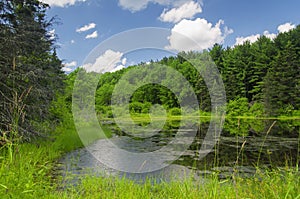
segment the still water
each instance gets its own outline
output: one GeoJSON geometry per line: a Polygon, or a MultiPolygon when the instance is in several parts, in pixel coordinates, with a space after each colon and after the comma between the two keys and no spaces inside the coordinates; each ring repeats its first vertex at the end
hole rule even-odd
{"type": "Polygon", "coordinates": [[[200,150],[204,142],[209,123],[204,121],[198,124],[196,132],[187,127],[179,129],[179,121],[171,121],[167,122],[162,130],[152,136],[140,138],[135,137],[124,132],[115,124],[111,122],[102,122],[102,125],[106,125],[113,133],[112,138],[98,140],[85,148],[76,150],[66,155],[60,160],[59,169],[60,175],[64,176],[66,180],[70,179],[79,178],[86,175],[91,175],[118,176],[140,181],[150,178],[156,181],[168,181],[175,178],[182,179],[188,177],[200,178],[206,175],[216,174],[221,178],[225,178],[230,176],[234,173],[243,176],[253,175],[258,168],[265,169],[288,167],[293,167],[299,163],[299,132],[300,120],[287,120],[283,121],[265,120],[248,120],[232,119],[226,121],[220,137],[219,136],[214,146],[211,150],[205,152],[205,157],[201,156],[204,150],[200,150]],[[169,145],[178,134],[180,134],[180,143],[175,143],[171,149],[166,150],[161,154],[162,158],[155,159],[151,162],[143,161],[142,157],[138,159],[132,159],[123,154],[118,156],[115,152],[113,146],[129,152],[138,154],[147,152],[153,152],[169,145]],[[100,156],[111,163],[114,168],[123,168],[123,166],[131,168],[137,172],[124,172],[117,169],[113,169],[98,158],[100,156]],[[147,172],[139,172],[139,169],[148,165],[157,165],[160,164],[157,170],[151,169],[147,172]],[[182,150],[181,146],[188,142],[187,150],[182,150]],[[192,143],[189,143],[192,137],[192,143]]]}

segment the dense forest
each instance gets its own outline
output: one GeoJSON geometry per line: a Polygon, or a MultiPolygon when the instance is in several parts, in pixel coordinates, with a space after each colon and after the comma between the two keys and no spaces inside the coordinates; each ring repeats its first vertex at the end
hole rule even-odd
{"type": "MultiPolygon", "coordinates": [[[[221,45],[215,44],[213,48],[203,52],[182,52],[174,57],[166,57],[161,60],[153,61],[149,63],[143,63],[133,66],[111,73],[106,73],[101,76],[96,93],[96,106],[98,111],[102,113],[110,112],[107,107],[111,105],[111,96],[116,85],[123,75],[134,69],[138,68],[142,71],[148,68],[151,74],[151,68],[156,68],[160,65],[166,65],[181,73],[193,88],[199,102],[200,110],[209,112],[211,108],[211,97],[203,78],[195,68],[195,63],[209,57],[214,61],[220,73],[225,86],[226,97],[229,113],[233,113],[237,115],[242,115],[248,111],[255,116],[271,116],[273,117],[282,115],[291,116],[299,114],[300,100],[300,25],[296,28],[286,33],[281,33],[273,40],[263,36],[253,43],[245,42],[244,44],[225,48],[221,45]]],[[[172,91],[164,86],[156,84],[149,84],[141,87],[134,92],[130,99],[130,111],[137,113],[147,113],[152,104],[162,104],[166,109],[178,108],[179,104],[178,100],[172,91]]],[[[142,81],[133,71],[127,79],[132,83],[138,84],[142,81]]],[[[179,96],[188,99],[190,94],[181,84],[179,96]]],[[[175,76],[164,74],[163,78],[165,78],[169,81],[179,85],[179,80],[174,79],[175,76]]],[[[129,84],[124,83],[124,93],[129,84]]],[[[152,75],[156,75],[154,71],[152,75]]]]}
{"type": "MultiPolygon", "coordinates": [[[[0,0],[0,198],[203,198],[275,198],[299,198],[300,188],[299,184],[300,140],[300,25],[288,32],[281,33],[273,40],[263,36],[253,43],[247,42],[241,45],[225,47],[217,43],[210,49],[199,52],[181,52],[174,56],[131,66],[118,71],[101,74],[87,73],[82,66],[69,74],[62,72],[63,64],[56,52],[56,38],[52,31],[58,20],[47,16],[48,5],[38,0],[0,0]],[[184,172],[184,175],[194,173],[193,167],[201,164],[205,169],[193,177],[176,181],[165,180],[157,172],[153,172],[157,178],[153,182],[147,173],[140,173],[141,169],[153,163],[144,161],[135,176],[141,175],[147,177],[146,181],[135,181],[118,171],[105,166],[99,173],[89,173],[95,169],[91,167],[86,170],[81,164],[91,166],[89,162],[81,162],[80,156],[85,156],[100,168],[102,164],[91,157],[85,148],[82,154],[77,152],[85,146],[76,122],[74,101],[82,97],[82,104],[96,109],[97,113],[96,124],[101,126],[106,138],[116,139],[115,144],[131,153],[135,147],[145,153],[144,147],[150,146],[152,155],[157,146],[162,155],[180,149],[190,137],[190,129],[179,129],[178,116],[182,114],[182,101],[189,102],[195,95],[198,102],[197,112],[192,112],[193,119],[200,123],[197,136],[187,153],[180,153],[178,172],[184,172]],[[159,135],[136,139],[131,135],[121,140],[123,133],[113,120],[114,101],[112,94],[117,87],[119,96],[115,96],[122,112],[128,103],[132,118],[144,119],[141,126],[149,122],[147,117],[156,103],[162,106],[170,119],[165,126],[168,131],[159,131],[159,135]],[[235,151],[223,151],[235,157],[235,161],[225,158],[229,166],[220,161],[222,142],[218,141],[208,160],[212,157],[213,161],[201,161],[202,145],[212,145],[198,136],[208,128],[213,105],[226,101],[226,120],[222,133],[235,135],[222,140],[235,151]],[[253,175],[251,167],[247,167],[243,176],[238,172],[248,160],[246,153],[247,144],[251,152],[250,158],[257,160],[253,175]],[[224,84],[225,92],[218,90],[218,74],[210,70],[211,63],[217,67],[224,84]],[[165,147],[178,131],[180,142],[169,149],[165,147]],[[144,84],[143,73],[154,79],[154,83],[144,84]],[[279,156],[280,167],[276,168],[276,162],[271,161],[272,153],[279,156]],[[267,139],[271,130],[285,136],[267,139]],[[93,82],[97,86],[96,91],[88,90],[93,82]],[[173,71],[180,73],[186,82],[174,75],[173,71]],[[265,166],[261,167],[263,156],[267,159],[265,166]],[[218,169],[228,168],[223,170],[228,174],[222,175],[218,169]],[[194,154],[197,159],[185,159],[194,154]],[[94,103],[85,104],[85,98],[94,103]],[[284,144],[288,152],[281,151],[284,144]],[[133,85],[143,85],[135,90],[133,85]],[[205,170],[213,165],[215,170],[205,170]],[[250,131],[254,136],[246,138],[250,131]],[[210,71],[202,74],[199,70],[210,71]],[[111,176],[105,174],[112,170],[111,176]],[[206,116],[200,121],[201,114],[206,116]],[[80,166],[72,171],[73,166],[80,166]],[[75,150],[76,155],[69,154],[75,150]],[[87,97],[84,93],[93,94],[87,97]],[[66,162],[60,162],[67,157],[66,162]],[[209,93],[208,84],[211,89],[209,93]]],[[[97,128],[89,122],[82,122],[84,135],[91,141],[105,141],[97,128]]],[[[112,152],[111,161],[119,164],[136,163],[130,158],[114,153],[111,147],[103,152],[112,152]]],[[[166,174],[174,175],[166,169],[166,174]]]]}
{"type": "MultiPolygon", "coordinates": [[[[195,64],[200,63],[204,59],[209,59],[214,62],[220,73],[225,86],[228,113],[235,115],[251,114],[255,116],[270,116],[274,117],[282,115],[291,116],[299,115],[300,103],[300,26],[288,32],[281,33],[273,40],[263,36],[253,43],[248,42],[232,47],[225,47],[216,43],[213,48],[202,52],[181,52],[176,56],[168,57],[148,63],[142,63],[115,72],[102,74],[96,92],[96,108],[99,113],[108,117],[112,117],[111,108],[111,95],[116,85],[123,75],[129,71],[137,68],[141,70],[153,67],[168,66],[182,74],[192,87],[198,100],[201,111],[211,112],[211,97],[204,79],[195,68],[195,64]]],[[[46,20],[46,11],[49,5],[35,1],[0,1],[0,71],[1,80],[0,93],[0,115],[1,121],[0,126],[2,139],[27,138],[42,134],[39,123],[46,121],[62,120],[66,112],[71,113],[72,93],[72,88],[78,72],[84,70],[80,68],[68,75],[61,71],[62,63],[56,54],[54,37],[50,33],[51,26],[55,23],[55,19],[46,20]]],[[[171,90],[164,86],[157,84],[148,84],[137,89],[130,98],[130,112],[135,113],[148,113],[152,105],[161,104],[168,110],[180,108],[179,100],[171,90]]],[[[177,96],[188,100],[191,94],[184,86],[177,84],[177,96]]],[[[164,74],[163,78],[175,84],[179,82],[171,75],[164,74]]],[[[141,80],[132,73],[129,79],[136,84],[141,80]]],[[[124,84],[124,92],[126,92],[126,85],[124,84]]],[[[72,117],[69,113],[67,117],[72,117]]]]}

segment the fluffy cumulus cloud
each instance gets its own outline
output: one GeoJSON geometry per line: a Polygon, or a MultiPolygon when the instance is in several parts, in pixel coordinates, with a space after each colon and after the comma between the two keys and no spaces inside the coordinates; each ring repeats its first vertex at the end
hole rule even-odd
{"type": "MultiPolygon", "coordinates": [[[[251,43],[253,43],[257,41],[262,35],[266,36],[268,38],[272,39],[272,40],[276,38],[277,34],[273,33],[271,33],[268,31],[264,31],[264,33],[262,34],[258,34],[252,35],[245,37],[238,37],[237,36],[235,45],[240,45],[248,41],[251,43]]],[[[290,31],[292,29],[296,28],[296,26],[290,23],[284,23],[286,24],[279,25],[277,29],[278,31],[278,33],[282,33],[290,31]]]]}
{"type": "Polygon", "coordinates": [[[177,8],[172,8],[174,9],[168,10],[164,9],[163,13],[160,15],[159,19],[164,22],[169,22],[176,23],[182,20],[183,19],[191,19],[197,14],[202,12],[202,7],[201,9],[200,3],[197,3],[193,1],[190,1],[177,8]]]}
{"type": "Polygon", "coordinates": [[[72,71],[74,70],[68,67],[63,67],[61,70],[67,73],[71,72],[72,71]]]}
{"type": "Polygon", "coordinates": [[[77,29],[76,28],[76,32],[81,33],[81,32],[85,32],[89,30],[93,29],[97,26],[96,25],[95,23],[91,23],[86,25],[85,25],[77,29]]]}
{"type": "Polygon", "coordinates": [[[73,68],[75,68],[77,66],[77,62],[75,61],[74,61],[67,63],[63,63],[63,66],[62,71],[66,72],[67,73],[73,71],[72,67],[73,68]]]}
{"type": "Polygon", "coordinates": [[[110,71],[108,72],[115,72],[124,68],[124,65],[119,65],[117,66],[113,69],[110,71]]]}
{"type": "Polygon", "coordinates": [[[184,51],[201,51],[205,49],[211,48],[215,43],[223,43],[223,42],[227,35],[232,33],[232,30],[226,27],[222,31],[221,26],[224,22],[221,20],[214,26],[205,19],[198,18],[195,20],[188,20],[184,19],[174,26],[168,39],[170,43],[166,48],[171,50],[184,51]]]}
{"type": "Polygon", "coordinates": [[[264,31],[263,35],[267,37],[268,38],[272,39],[272,40],[276,38],[277,34],[273,33],[269,33],[269,31],[264,31]]]}
{"type": "Polygon", "coordinates": [[[91,64],[93,63],[86,64],[82,67],[88,72],[95,72],[99,73],[112,72],[119,70],[125,67],[126,61],[127,61],[126,58],[123,58],[122,60],[123,54],[124,53],[114,51],[112,50],[107,50],[107,51],[96,59],[95,63],[91,64]]]}
{"type": "Polygon", "coordinates": [[[175,6],[177,7],[182,5],[187,2],[189,2],[192,0],[119,0],[119,6],[123,8],[124,9],[130,10],[132,12],[136,12],[145,9],[148,5],[150,3],[158,4],[163,5],[170,5],[175,6]]]}
{"type": "MultiPolygon", "coordinates": [[[[252,35],[245,37],[238,37],[237,36],[235,45],[241,45],[247,41],[251,43],[253,43],[257,41],[262,35],[260,34],[254,34],[256,35],[252,35]]],[[[267,37],[268,38],[272,39],[272,40],[276,38],[277,34],[273,33],[269,33],[269,31],[264,31],[263,35],[267,37]]]]}
{"type": "Polygon", "coordinates": [[[246,42],[247,41],[251,42],[249,43],[253,43],[262,35],[258,34],[255,34],[257,35],[252,35],[245,37],[238,37],[237,36],[235,45],[240,45],[246,42]]]}
{"type": "Polygon", "coordinates": [[[277,31],[278,29],[279,33],[282,33],[287,32],[297,27],[293,24],[289,23],[284,23],[286,24],[279,25],[277,31]]]}
{"type": "Polygon", "coordinates": [[[76,61],[72,61],[72,62],[62,64],[66,67],[73,67],[77,66],[77,62],[76,61]]]}
{"type": "Polygon", "coordinates": [[[50,6],[63,7],[71,5],[73,5],[78,2],[84,2],[87,0],[41,0],[41,1],[50,5],[50,6]]]}
{"type": "Polygon", "coordinates": [[[88,39],[93,39],[98,37],[98,32],[96,31],[92,32],[94,33],[89,34],[84,38],[88,39]]]}

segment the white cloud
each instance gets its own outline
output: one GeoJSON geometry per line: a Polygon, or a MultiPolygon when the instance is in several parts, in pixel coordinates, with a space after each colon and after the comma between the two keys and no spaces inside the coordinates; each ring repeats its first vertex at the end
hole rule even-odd
{"type": "Polygon", "coordinates": [[[174,8],[168,11],[165,8],[162,14],[160,15],[159,19],[164,22],[169,22],[176,23],[182,20],[183,19],[191,19],[197,14],[202,12],[202,8],[201,8],[200,4],[193,1],[190,1],[177,8],[174,8]]]}
{"type": "Polygon", "coordinates": [[[70,42],[71,44],[75,44],[76,43],[75,40],[71,40],[70,42]]]}
{"type": "Polygon", "coordinates": [[[123,65],[119,65],[112,70],[109,72],[115,72],[124,68],[126,67],[123,65]]]}
{"type": "MultiPolygon", "coordinates": [[[[150,3],[158,4],[163,5],[170,5],[178,7],[187,2],[189,2],[192,0],[119,0],[119,6],[120,6],[124,9],[130,10],[132,12],[136,12],[145,9],[148,5],[150,3]]],[[[199,1],[202,2],[202,1],[203,0],[199,1]]]]}
{"type": "Polygon", "coordinates": [[[97,26],[96,25],[95,23],[91,23],[87,25],[85,25],[77,29],[76,28],[76,32],[80,33],[83,32],[93,29],[97,26]]]}
{"type": "Polygon", "coordinates": [[[51,30],[50,30],[48,34],[49,34],[50,38],[50,40],[54,40],[56,37],[55,29],[51,30]]]}
{"type": "MultiPolygon", "coordinates": [[[[242,45],[244,42],[249,41],[250,43],[254,43],[255,42],[263,35],[272,40],[276,38],[278,34],[272,33],[266,30],[262,35],[260,34],[251,35],[246,37],[238,37],[237,36],[235,45],[242,45]]],[[[278,31],[278,33],[282,33],[290,31],[292,29],[296,28],[296,26],[290,23],[284,23],[286,24],[279,25],[277,29],[278,31]]]]}
{"type": "Polygon", "coordinates": [[[269,33],[269,31],[264,31],[263,35],[266,36],[266,37],[271,39],[272,40],[276,38],[277,36],[277,34],[273,33],[269,33]]]}
{"type": "Polygon", "coordinates": [[[123,54],[124,53],[114,51],[112,50],[107,50],[107,51],[96,59],[95,63],[92,64],[90,63],[83,66],[87,72],[95,72],[99,73],[112,72],[124,68],[127,60],[128,59],[124,58],[122,60],[123,54]]]}
{"type": "Polygon", "coordinates": [[[84,2],[87,0],[40,0],[43,2],[49,4],[49,5],[55,7],[53,6],[59,7],[63,7],[71,5],[73,5],[78,2],[84,2]]]}
{"type": "Polygon", "coordinates": [[[252,35],[245,37],[238,37],[237,36],[235,45],[241,45],[247,41],[250,41],[248,42],[253,43],[258,40],[258,39],[261,35],[259,34],[255,34],[257,35],[252,35]]]}
{"type": "Polygon", "coordinates": [[[123,58],[121,62],[123,64],[121,65],[126,65],[127,61],[127,58],[123,58]]]}
{"type": "Polygon", "coordinates": [[[277,31],[278,29],[279,33],[282,33],[287,32],[297,27],[293,24],[289,23],[284,23],[286,24],[279,25],[277,31]]]}
{"type": "MultiPolygon", "coordinates": [[[[250,41],[248,42],[253,43],[257,41],[262,35],[260,34],[254,34],[256,35],[252,35],[245,37],[238,37],[237,36],[235,45],[241,45],[247,41],[250,41]]],[[[272,40],[276,38],[277,34],[271,33],[268,32],[270,31],[264,31],[263,35],[272,40]]]]}
{"type": "Polygon", "coordinates": [[[98,33],[99,32],[95,31],[93,33],[86,36],[85,38],[88,39],[93,39],[98,37],[98,33]]]}
{"type": "Polygon", "coordinates": [[[74,61],[67,63],[63,63],[63,66],[61,70],[68,73],[69,72],[73,71],[72,67],[73,68],[75,68],[77,66],[77,62],[75,61],[74,61]]]}
{"type": "Polygon", "coordinates": [[[127,9],[131,11],[131,12],[135,12],[146,8],[148,3],[149,3],[149,0],[141,0],[137,1],[131,0],[119,0],[119,7],[120,5],[123,9],[127,9]]]}
{"type": "Polygon", "coordinates": [[[61,70],[65,72],[70,72],[74,69],[72,69],[68,67],[63,67],[61,70]]]}
{"type": "Polygon", "coordinates": [[[225,27],[223,31],[221,30],[221,26],[224,22],[221,20],[214,26],[205,19],[198,18],[195,20],[188,20],[184,19],[174,26],[168,39],[169,39],[170,45],[165,48],[180,51],[190,51],[197,50],[199,51],[210,48],[216,43],[222,43],[228,34],[230,34],[234,31],[225,27]]]}
{"type": "Polygon", "coordinates": [[[72,62],[62,64],[66,67],[76,67],[77,66],[77,62],[76,61],[72,61],[72,62]]]}

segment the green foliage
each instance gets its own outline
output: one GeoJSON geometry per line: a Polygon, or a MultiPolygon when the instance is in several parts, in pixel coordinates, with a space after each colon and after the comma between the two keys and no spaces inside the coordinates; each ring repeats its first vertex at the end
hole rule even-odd
{"type": "Polygon", "coordinates": [[[224,128],[225,132],[231,134],[231,135],[240,136],[247,136],[249,133],[250,125],[248,121],[249,120],[246,120],[238,118],[234,118],[228,117],[227,119],[226,117],[226,122],[224,124],[224,128]]]}
{"type": "Polygon", "coordinates": [[[249,110],[248,98],[240,98],[236,100],[230,100],[226,107],[226,111],[228,116],[240,116],[247,115],[249,110]]]}
{"type": "Polygon", "coordinates": [[[108,177],[86,176],[82,178],[76,186],[72,186],[65,184],[65,180],[58,175],[52,180],[54,162],[64,151],[54,143],[48,142],[41,142],[38,144],[23,144],[18,146],[18,150],[13,153],[13,162],[9,161],[6,153],[2,149],[0,152],[0,194],[1,198],[94,198],[237,198],[299,198],[300,188],[299,173],[295,170],[289,169],[258,172],[253,176],[245,178],[241,178],[233,174],[231,178],[225,179],[218,179],[217,175],[208,175],[203,179],[196,180],[191,178],[180,180],[175,174],[173,179],[169,182],[164,182],[156,183],[149,180],[142,184],[134,182],[125,178],[121,179],[117,177],[108,177]]]}
{"type": "Polygon", "coordinates": [[[181,115],[181,109],[179,108],[173,108],[169,110],[170,115],[174,116],[178,116],[181,115]]]}
{"type": "Polygon", "coordinates": [[[294,117],[300,118],[300,110],[294,110],[292,114],[294,117]]]}
{"type": "MultiPolygon", "coordinates": [[[[48,6],[36,0],[31,1],[25,0],[14,0],[10,1],[1,1],[0,4],[0,101],[0,115],[1,121],[0,126],[1,132],[5,132],[8,137],[14,137],[9,135],[14,132],[21,138],[27,140],[41,134],[32,124],[33,122],[41,122],[50,119],[49,110],[52,101],[55,97],[57,92],[62,91],[64,74],[61,70],[61,60],[58,59],[49,30],[53,23],[53,19],[47,20],[46,13],[48,6]]],[[[0,133],[1,138],[4,133],[0,133]]]]}
{"type": "MultiPolygon", "coordinates": [[[[207,84],[216,85],[219,80],[215,79],[215,74],[205,74],[207,83],[197,69],[202,69],[210,66],[207,61],[211,59],[214,61],[222,77],[225,87],[229,113],[235,116],[239,114],[257,116],[277,116],[281,114],[286,114],[287,109],[286,105],[291,105],[295,110],[299,109],[300,103],[299,93],[300,73],[299,63],[300,57],[300,26],[288,32],[279,34],[277,38],[273,40],[263,36],[253,43],[246,42],[233,48],[224,48],[216,43],[209,52],[181,52],[175,57],[166,57],[159,61],[148,64],[142,63],[136,66],[131,67],[112,73],[103,74],[99,82],[99,86],[96,93],[96,104],[101,106],[110,105],[111,95],[114,87],[124,74],[128,75],[126,80],[122,78],[121,87],[118,92],[125,96],[129,95],[130,84],[143,85],[135,90],[130,98],[131,103],[137,102],[142,103],[161,104],[168,109],[173,108],[179,108],[181,101],[188,101],[192,95],[185,85],[170,72],[173,69],[180,73],[188,82],[193,89],[199,103],[201,111],[211,111],[211,96],[218,100],[222,100],[225,94],[213,88],[210,94],[208,91],[207,84]],[[156,84],[143,84],[143,76],[148,73],[153,80],[173,83],[166,87],[156,84]],[[156,71],[162,65],[169,66],[169,70],[161,70],[159,74],[156,71]],[[169,90],[172,85],[173,91],[169,90]]],[[[148,109],[142,110],[142,104],[137,105],[133,110],[137,112],[147,113],[148,109]]]]}
{"type": "Polygon", "coordinates": [[[152,103],[148,102],[144,102],[146,103],[143,103],[143,108],[141,112],[141,113],[145,113],[143,114],[148,113],[149,113],[152,106],[152,103]]]}
{"type": "Polygon", "coordinates": [[[139,102],[133,102],[129,104],[129,109],[131,113],[141,113],[143,109],[143,105],[144,107],[143,103],[139,102]]]}
{"type": "Polygon", "coordinates": [[[250,115],[257,117],[264,117],[265,115],[265,108],[263,103],[256,102],[250,107],[249,111],[250,115]]]}
{"type": "Polygon", "coordinates": [[[279,34],[277,38],[274,41],[277,48],[277,53],[272,62],[271,67],[268,72],[265,78],[264,91],[264,101],[266,106],[266,110],[269,115],[289,114],[287,109],[299,109],[300,101],[299,94],[300,64],[300,47],[299,43],[300,27],[299,25],[297,28],[290,32],[285,34],[279,34]]]}
{"type": "Polygon", "coordinates": [[[279,113],[280,112],[282,116],[291,116],[293,115],[294,107],[293,105],[289,104],[283,106],[279,109],[279,113]]]}
{"type": "MultiPolygon", "coordinates": [[[[217,44],[209,52],[182,52],[174,57],[164,58],[160,61],[152,62],[148,65],[144,63],[115,72],[98,75],[85,73],[82,69],[78,69],[66,77],[61,70],[62,64],[55,53],[54,42],[49,32],[54,19],[47,20],[46,13],[48,6],[36,0],[14,0],[0,2],[0,154],[0,198],[109,198],[113,197],[132,198],[270,198],[299,198],[299,172],[281,171],[258,173],[254,177],[242,179],[234,177],[221,181],[214,176],[205,179],[205,183],[194,181],[175,181],[159,184],[147,182],[141,185],[124,179],[93,177],[83,179],[79,185],[74,188],[60,190],[57,186],[61,183],[59,175],[53,180],[53,165],[62,154],[83,146],[75,127],[71,111],[74,89],[77,99],[90,100],[92,96],[90,91],[88,96],[84,95],[95,81],[99,81],[96,93],[96,110],[102,118],[112,118],[111,96],[117,84],[123,75],[130,71],[127,82],[123,79],[119,91],[126,96],[130,93],[127,89],[130,84],[142,84],[130,97],[129,110],[133,114],[164,114],[166,108],[171,116],[181,116],[180,101],[188,102],[192,95],[180,79],[174,76],[171,69],[175,70],[185,78],[193,89],[199,102],[201,115],[210,116],[206,111],[210,111],[211,103],[210,94],[221,101],[223,93],[215,90],[209,93],[203,78],[195,68],[212,67],[206,63],[211,59],[215,62],[222,76],[225,85],[228,103],[227,108],[228,117],[224,129],[232,134],[246,136],[250,129],[256,132],[262,132],[265,128],[262,120],[254,122],[241,118],[251,116],[258,117],[283,115],[282,119],[289,117],[296,117],[293,123],[283,122],[276,128],[289,129],[297,129],[300,125],[300,99],[299,95],[300,73],[300,26],[286,33],[280,33],[274,41],[263,36],[254,43],[246,42],[233,48],[224,48],[217,44]],[[148,71],[151,77],[168,85],[149,84],[143,85],[143,80],[138,78],[148,71]],[[48,140],[34,139],[42,132],[47,132],[50,136],[48,140]],[[158,71],[149,70],[161,65],[168,65],[170,69],[158,71]],[[55,126],[52,124],[60,124],[52,134],[48,133],[55,126]],[[137,67],[142,70],[141,75],[133,70],[137,67]],[[31,143],[20,143],[31,139],[31,143]],[[82,71],[82,78],[76,77],[82,71]],[[174,91],[170,90],[171,85],[174,91]]],[[[84,127],[90,141],[102,138],[93,133],[96,128],[88,127],[86,123],[84,127]]],[[[217,80],[214,74],[205,74],[209,83],[216,86],[217,80]]],[[[127,113],[120,98],[120,107],[114,107],[118,113],[127,113]]],[[[169,124],[173,127],[180,127],[180,121],[171,120],[169,124]]],[[[107,137],[111,137],[111,130],[102,125],[107,137]]]]}

